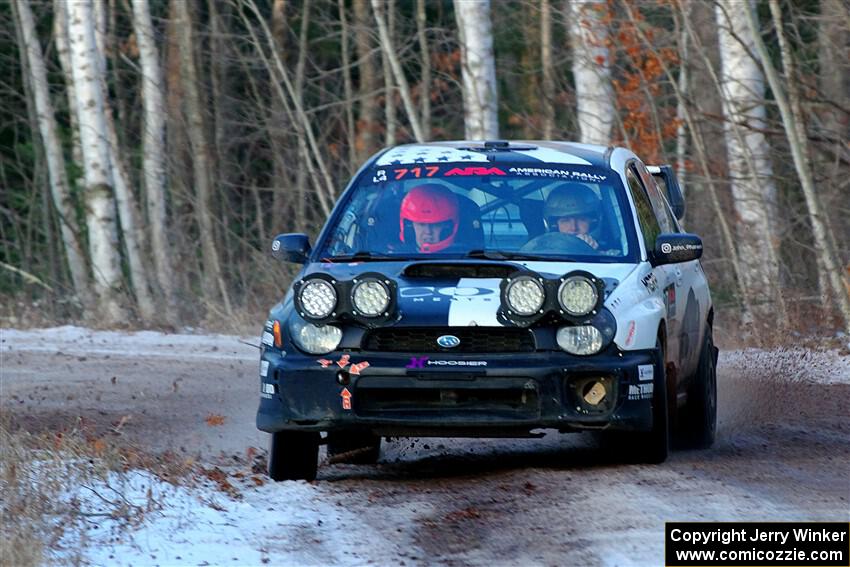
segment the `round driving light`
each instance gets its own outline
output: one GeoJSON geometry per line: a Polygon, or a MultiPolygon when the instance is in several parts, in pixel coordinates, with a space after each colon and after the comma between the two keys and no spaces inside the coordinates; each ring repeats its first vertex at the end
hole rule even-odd
{"type": "Polygon", "coordinates": [[[327,281],[320,279],[313,279],[305,282],[299,293],[299,300],[305,316],[316,319],[322,319],[332,314],[337,302],[337,295],[333,286],[327,281]]]}
{"type": "Polygon", "coordinates": [[[561,307],[568,315],[579,317],[589,314],[595,307],[599,298],[596,286],[588,279],[582,276],[573,276],[565,280],[561,285],[558,296],[561,307]]]}
{"type": "Polygon", "coordinates": [[[390,303],[390,298],[388,289],[382,282],[375,280],[364,280],[355,285],[352,292],[352,301],[355,308],[363,315],[369,317],[374,317],[385,313],[390,303]]]}
{"type": "Polygon", "coordinates": [[[520,316],[528,316],[533,315],[541,309],[545,300],[545,292],[542,284],[538,281],[528,276],[521,276],[510,282],[505,293],[506,298],[509,309],[520,316]]]}
{"type": "Polygon", "coordinates": [[[558,345],[565,351],[575,355],[590,355],[595,354],[600,351],[603,345],[603,337],[601,332],[593,325],[586,325],[584,326],[577,326],[563,327],[558,330],[556,337],[558,345]]]}

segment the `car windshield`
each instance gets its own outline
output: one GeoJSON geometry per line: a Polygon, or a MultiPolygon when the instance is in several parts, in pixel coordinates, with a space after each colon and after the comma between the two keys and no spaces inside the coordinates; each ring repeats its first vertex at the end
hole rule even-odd
{"type": "Polygon", "coordinates": [[[507,259],[534,259],[588,262],[631,262],[637,259],[637,244],[627,200],[619,177],[613,170],[589,166],[522,162],[493,164],[447,163],[423,163],[379,166],[363,171],[334,214],[319,243],[319,258],[325,261],[457,258],[507,259]]]}

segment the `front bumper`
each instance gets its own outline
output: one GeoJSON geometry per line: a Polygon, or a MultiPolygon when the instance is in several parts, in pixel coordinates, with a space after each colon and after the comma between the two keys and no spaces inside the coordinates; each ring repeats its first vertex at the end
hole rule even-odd
{"type": "Polygon", "coordinates": [[[593,357],[578,357],[555,351],[505,355],[457,355],[442,353],[424,357],[396,353],[338,352],[323,356],[312,356],[297,352],[283,353],[269,347],[262,351],[261,366],[269,365],[260,379],[261,396],[256,427],[270,433],[284,430],[323,431],[351,429],[366,430],[382,436],[473,436],[494,437],[529,436],[534,429],[557,429],[563,431],[598,429],[646,431],[652,428],[652,384],[660,376],[657,350],[620,351],[613,346],[593,357]],[[587,393],[598,380],[605,384],[606,396],[594,407],[586,401],[587,393]]]}

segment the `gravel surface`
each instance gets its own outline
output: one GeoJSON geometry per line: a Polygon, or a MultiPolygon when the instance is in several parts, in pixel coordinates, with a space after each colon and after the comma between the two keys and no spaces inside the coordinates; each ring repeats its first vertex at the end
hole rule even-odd
{"type": "MultiPolygon", "coordinates": [[[[850,358],[834,352],[788,349],[722,352],[719,365],[719,429],[717,445],[709,451],[677,451],[661,466],[625,465],[599,447],[591,434],[549,435],[539,440],[439,439],[397,439],[387,443],[377,466],[323,465],[310,493],[359,523],[346,528],[361,534],[362,547],[347,545],[347,557],[361,563],[464,565],[468,564],[613,565],[662,564],[664,521],[850,520],[850,358]],[[371,550],[370,540],[382,544],[371,550]]],[[[254,429],[258,387],[256,337],[107,332],[65,327],[37,332],[0,329],[0,409],[15,425],[31,431],[69,429],[83,424],[100,434],[115,436],[151,450],[171,449],[213,463],[267,444],[267,436],[254,429]]],[[[339,562],[341,557],[332,528],[314,528],[317,564],[339,562]]],[[[276,547],[288,544],[270,537],[264,545],[273,563],[276,547]]],[[[256,490],[275,491],[271,484],[256,490]]]]}

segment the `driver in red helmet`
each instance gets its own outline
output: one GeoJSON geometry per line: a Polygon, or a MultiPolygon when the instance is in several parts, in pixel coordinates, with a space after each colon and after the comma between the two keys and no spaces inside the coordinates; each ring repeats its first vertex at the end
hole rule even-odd
{"type": "Polygon", "coordinates": [[[423,184],[412,189],[402,200],[400,215],[400,238],[403,243],[415,240],[417,251],[421,253],[432,253],[444,250],[453,244],[458,231],[459,221],[459,208],[457,196],[446,187],[435,184],[423,184]]]}

